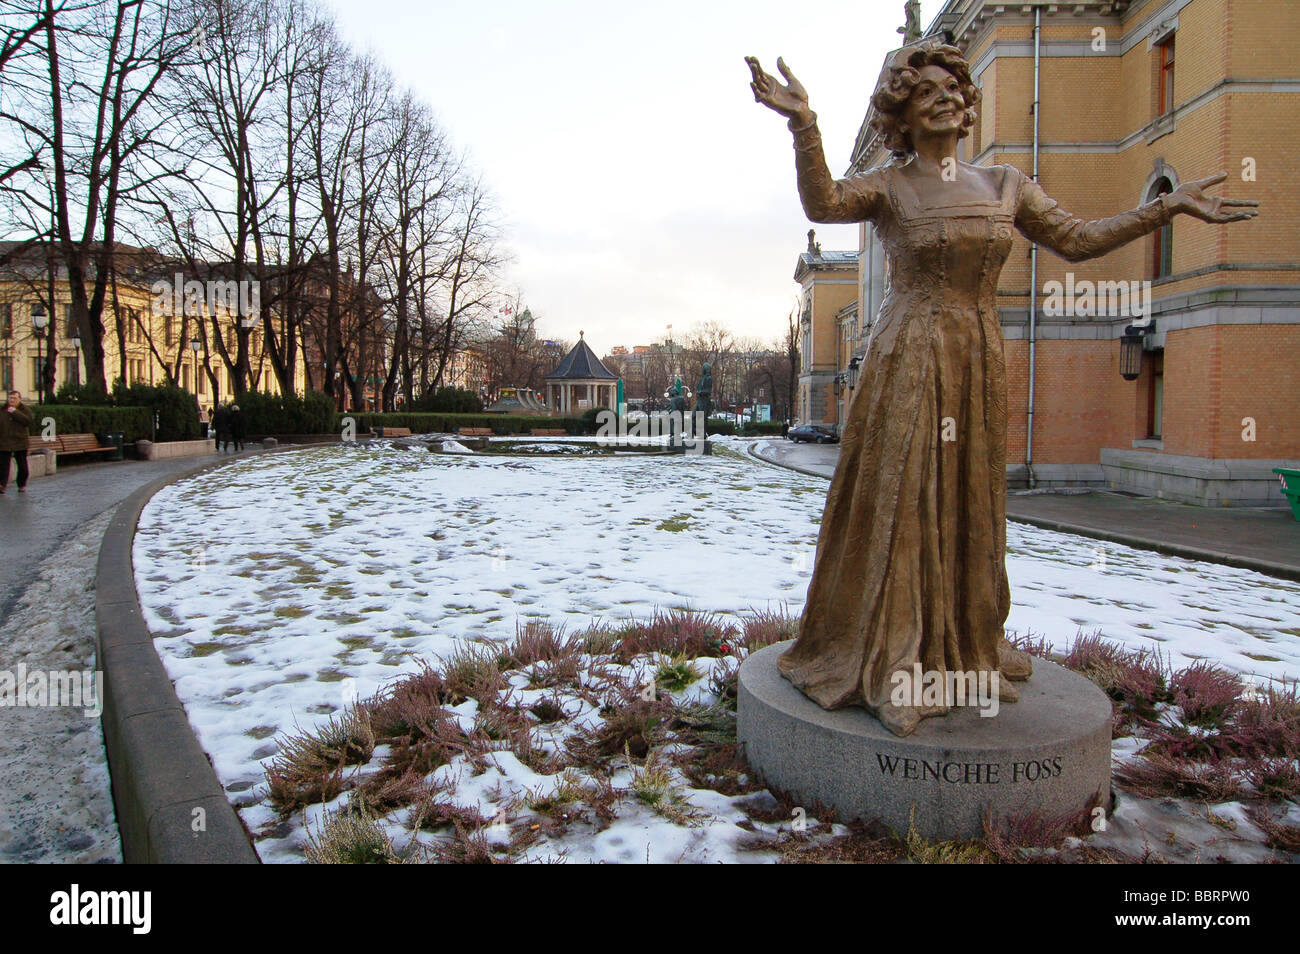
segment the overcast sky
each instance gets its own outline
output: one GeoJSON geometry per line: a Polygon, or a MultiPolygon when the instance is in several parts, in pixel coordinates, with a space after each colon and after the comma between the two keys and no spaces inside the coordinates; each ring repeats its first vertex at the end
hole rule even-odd
{"type": "MultiPolygon", "coordinates": [[[[371,50],[432,106],[455,142],[468,151],[500,201],[513,258],[506,278],[521,290],[546,336],[575,339],[581,328],[598,353],[661,339],[670,323],[677,338],[701,320],[720,320],[737,336],[779,336],[797,291],[792,272],[809,228],[795,190],[791,138],[781,117],[754,102],[743,57],[752,53],[774,75],[779,54],[807,88],[821,127],[832,172],[842,176],[885,53],[901,44],[902,0],[823,0],[804,13],[790,0],[665,0],[641,5],[603,0],[487,0],[479,4],[433,0],[325,0],[336,11],[341,33],[360,50],[371,50]]],[[[856,226],[820,226],[817,234],[825,249],[857,248],[856,226]]],[[[922,0],[922,27],[937,14],[942,0],[922,0]]]]}

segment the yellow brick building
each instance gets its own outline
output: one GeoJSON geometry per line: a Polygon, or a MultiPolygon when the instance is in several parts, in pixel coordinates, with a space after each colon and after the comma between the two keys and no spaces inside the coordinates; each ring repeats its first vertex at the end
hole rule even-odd
{"type": "MultiPolygon", "coordinates": [[[[962,48],[983,97],[973,134],[961,141],[959,159],[981,165],[1009,164],[1037,177],[1048,194],[1073,214],[1091,220],[1134,208],[1188,180],[1226,171],[1229,178],[1208,192],[1261,202],[1260,218],[1224,226],[1179,216],[1170,227],[1098,259],[1071,265],[1017,234],[997,291],[1008,369],[1008,477],[1014,486],[1107,486],[1208,504],[1283,504],[1271,467],[1300,459],[1300,203],[1293,159],[1300,147],[1300,73],[1291,48],[1300,22],[1300,3],[1271,0],[1078,0],[1068,3],[949,0],[925,32],[962,48]],[[1154,327],[1129,334],[1141,342],[1142,368],[1135,381],[1120,377],[1121,340],[1133,318],[1064,315],[1049,309],[1048,290],[1068,282],[1150,281],[1154,327]]],[[[845,375],[853,358],[864,353],[885,284],[884,250],[869,225],[862,225],[857,272],[857,326],[846,330],[831,314],[812,329],[811,355],[842,354],[831,374],[845,375]]],[[[864,119],[847,172],[852,175],[885,161],[889,156],[864,119]]]]}
{"type": "MultiPolygon", "coordinates": [[[[234,354],[237,321],[254,320],[260,325],[250,333],[249,348],[252,376],[249,386],[268,393],[279,393],[278,382],[263,347],[260,316],[240,316],[238,289],[210,288],[206,280],[198,303],[185,301],[185,272],[163,266],[138,269],[127,266],[110,282],[103,310],[106,381],[158,385],[171,380],[195,395],[196,404],[203,408],[235,400],[234,382],[212,339],[214,313],[229,353],[234,354]],[[187,307],[190,316],[181,321],[187,307]]],[[[39,364],[49,356],[48,327],[53,324],[55,353],[51,393],[56,393],[65,383],[78,384],[87,381],[85,358],[70,316],[70,294],[64,269],[49,263],[41,249],[30,249],[0,271],[0,390],[20,390],[29,404],[37,402],[39,364]],[[38,347],[37,322],[46,326],[38,347]]],[[[304,384],[299,367],[296,390],[301,394],[304,384]]]]}

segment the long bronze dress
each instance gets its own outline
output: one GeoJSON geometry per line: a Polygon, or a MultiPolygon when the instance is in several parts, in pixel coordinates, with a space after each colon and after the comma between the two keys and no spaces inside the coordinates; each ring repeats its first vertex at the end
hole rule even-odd
{"type": "Polygon", "coordinates": [[[1005,556],[1007,393],[1003,345],[995,298],[999,274],[1012,246],[1012,227],[1072,261],[1100,255],[1167,223],[1172,215],[1161,200],[1110,218],[1086,223],[1059,209],[1034,181],[1009,165],[982,172],[999,185],[997,200],[947,204],[941,189],[924,200],[896,164],[836,182],[829,174],[815,124],[795,134],[796,161],[803,208],[813,222],[874,222],[887,255],[888,283],[842,434],[841,456],[826,500],[812,577],[797,642],[779,659],[780,672],[825,709],[860,704],[878,714],[890,701],[892,675],[919,662],[925,671],[991,671],[999,668],[998,650],[1011,604],[1005,556]]]}

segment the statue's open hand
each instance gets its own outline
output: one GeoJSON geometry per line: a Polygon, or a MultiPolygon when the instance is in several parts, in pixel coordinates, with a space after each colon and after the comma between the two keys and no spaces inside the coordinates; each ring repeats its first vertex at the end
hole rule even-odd
{"type": "Polygon", "coordinates": [[[810,116],[808,93],[800,82],[793,76],[781,57],[777,59],[777,69],[787,81],[788,85],[784,85],[764,71],[755,57],[746,57],[745,60],[750,68],[752,76],[751,88],[756,101],[789,118],[810,116]]]}
{"type": "Polygon", "coordinates": [[[1183,183],[1171,194],[1169,201],[1177,211],[1186,213],[1207,222],[1224,223],[1249,219],[1258,216],[1258,201],[1235,199],[1205,194],[1202,189],[1226,180],[1227,172],[1222,172],[1216,175],[1183,183]]]}

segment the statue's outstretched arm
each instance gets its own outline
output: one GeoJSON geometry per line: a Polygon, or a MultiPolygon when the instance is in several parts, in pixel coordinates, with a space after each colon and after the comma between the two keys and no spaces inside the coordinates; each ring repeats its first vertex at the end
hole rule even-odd
{"type": "Polygon", "coordinates": [[[1103,219],[1085,221],[1061,209],[1056,201],[1046,194],[1038,183],[1016,170],[1021,179],[1016,205],[1016,225],[1026,237],[1047,247],[1072,263],[1098,257],[1156,230],[1169,223],[1176,214],[1183,212],[1209,222],[1222,223],[1245,220],[1257,215],[1256,202],[1204,195],[1202,188],[1225,179],[1223,174],[1185,183],[1173,192],[1162,196],[1133,210],[1103,219]]]}
{"type": "Polygon", "coordinates": [[[855,222],[874,219],[882,204],[883,196],[878,186],[878,178],[871,174],[836,180],[830,174],[825,157],[821,137],[816,125],[816,114],[810,109],[807,91],[779,57],[778,69],[788,82],[784,85],[762,69],[756,57],[745,57],[752,74],[751,86],[756,100],[787,118],[789,127],[795,136],[796,170],[800,198],[808,219],[820,223],[855,222]]]}

